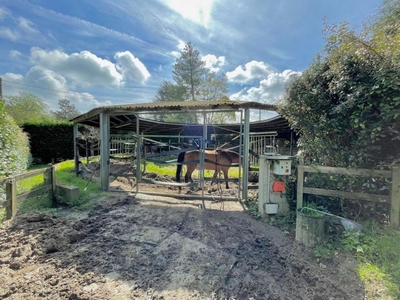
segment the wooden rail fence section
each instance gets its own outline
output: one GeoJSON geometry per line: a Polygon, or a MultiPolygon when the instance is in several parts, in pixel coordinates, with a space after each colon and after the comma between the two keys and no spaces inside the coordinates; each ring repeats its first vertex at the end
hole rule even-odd
{"type": "Polygon", "coordinates": [[[5,182],[6,200],[0,207],[6,208],[6,220],[13,218],[17,212],[17,203],[23,201],[28,198],[35,197],[49,191],[50,197],[54,196],[56,182],[55,177],[55,165],[44,169],[36,170],[21,174],[10,177],[0,179],[0,185],[3,185],[5,182]],[[44,184],[39,187],[22,194],[17,195],[17,181],[29,178],[40,174],[44,174],[44,184]]]}
{"type": "Polygon", "coordinates": [[[334,197],[342,197],[346,199],[363,200],[376,202],[385,201],[386,203],[390,202],[391,209],[390,210],[390,224],[393,226],[400,226],[400,165],[398,164],[393,167],[392,170],[356,169],[351,169],[335,167],[315,166],[305,166],[301,160],[298,166],[297,187],[297,209],[303,208],[303,194],[310,194],[334,197]],[[343,175],[362,176],[391,178],[392,182],[389,196],[365,193],[353,192],[349,192],[319,188],[314,188],[304,187],[304,172],[314,173],[335,174],[343,175]]]}

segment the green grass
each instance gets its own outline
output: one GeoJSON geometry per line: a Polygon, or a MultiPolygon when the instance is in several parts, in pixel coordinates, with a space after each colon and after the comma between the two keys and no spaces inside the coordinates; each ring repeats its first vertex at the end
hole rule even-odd
{"type": "Polygon", "coordinates": [[[25,179],[19,180],[18,180],[16,184],[17,186],[17,194],[19,195],[42,186],[45,184],[45,178],[44,174],[39,174],[25,179]]]}
{"type": "Polygon", "coordinates": [[[108,195],[108,193],[102,191],[99,183],[93,182],[89,182],[88,179],[84,179],[75,175],[75,170],[74,161],[65,161],[65,162],[58,164],[56,168],[56,182],[60,183],[67,186],[74,186],[79,188],[80,192],[80,197],[75,202],[71,203],[71,206],[80,209],[91,209],[95,206],[99,199],[103,196],[108,195]]]}
{"type": "Polygon", "coordinates": [[[363,283],[364,283],[367,299],[400,299],[400,231],[389,227],[381,227],[374,223],[364,224],[364,231],[353,233],[346,231],[340,236],[329,236],[319,245],[314,250],[316,257],[321,260],[328,260],[339,253],[344,252],[351,253],[356,259],[358,263],[358,268],[357,273],[363,283]]]}
{"type": "MultiPolygon", "coordinates": [[[[66,186],[74,186],[79,188],[80,192],[80,197],[74,202],[69,204],[72,207],[83,210],[88,209],[92,209],[96,204],[101,196],[107,195],[108,194],[102,191],[99,184],[94,182],[88,182],[88,180],[76,176],[74,170],[74,161],[66,161],[56,165],[56,182],[66,186]]],[[[29,198],[18,204],[18,213],[23,213],[35,211],[45,211],[55,213],[57,213],[59,210],[50,198],[47,193],[33,198],[29,198]]],[[[20,194],[39,187],[44,184],[44,174],[40,174],[17,182],[17,193],[20,194]]],[[[43,168],[48,166],[42,166],[43,168]]]]}

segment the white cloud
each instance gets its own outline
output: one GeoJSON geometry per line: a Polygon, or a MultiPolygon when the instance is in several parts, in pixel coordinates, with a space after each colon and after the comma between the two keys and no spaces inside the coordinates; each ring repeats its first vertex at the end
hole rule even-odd
{"type": "Polygon", "coordinates": [[[76,105],[80,111],[85,111],[98,106],[105,105],[109,105],[110,101],[102,102],[97,101],[93,95],[86,93],[70,92],[66,79],[60,75],[52,71],[39,66],[35,66],[30,69],[25,76],[13,73],[7,73],[0,76],[4,79],[3,88],[3,92],[5,96],[15,95],[22,91],[30,92],[44,99],[52,110],[58,109],[58,100],[63,99],[67,99],[71,101],[71,103],[76,105]]]}
{"type": "Polygon", "coordinates": [[[121,72],[125,80],[130,80],[143,84],[150,78],[150,74],[143,63],[131,53],[128,51],[123,52],[117,52],[114,57],[117,63],[117,67],[121,72]]]}
{"type": "Polygon", "coordinates": [[[67,90],[67,82],[65,78],[51,70],[44,68],[40,66],[33,66],[27,73],[25,77],[26,82],[30,83],[32,85],[40,87],[46,89],[59,91],[63,91],[67,90]]]}
{"type": "Polygon", "coordinates": [[[213,4],[214,0],[194,0],[190,1],[184,0],[166,0],[166,4],[172,9],[179,13],[185,18],[202,25],[207,26],[209,22],[213,4]]]}
{"type": "Polygon", "coordinates": [[[19,17],[17,20],[19,27],[28,32],[34,33],[38,33],[39,32],[38,30],[34,28],[34,24],[30,21],[22,17],[19,17]]]}
{"type": "Polygon", "coordinates": [[[204,56],[203,55],[202,60],[206,62],[205,67],[211,71],[216,73],[220,71],[221,69],[226,63],[225,57],[223,56],[215,57],[217,56],[210,54],[208,54],[204,56]]]}
{"type": "Polygon", "coordinates": [[[226,73],[229,82],[246,83],[251,82],[257,79],[266,78],[269,74],[273,73],[273,68],[263,62],[256,61],[252,61],[245,64],[244,69],[242,66],[238,66],[234,71],[226,73]]]}
{"type": "Polygon", "coordinates": [[[16,50],[11,50],[9,54],[11,58],[17,58],[22,55],[21,52],[20,52],[16,50]]]}
{"type": "Polygon", "coordinates": [[[69,55],[59,50],[46,51],[40,48],[35,47],[31,49],[31,62],[38,65],[58,72],[67,78],[72,80],[75,85],[82,86],[100,85],[109,86],[121,86],[123,83],[123,77],[117,70],[115,65],[108,60],[100,58],[88,51],[82,51],[79,53],[73,53],[69,55]]]}
{"type": "Polygon", "coordinates": [[[8,16],[9,12],[9,11],[4,8],[0,7],[0,20],[4,19],[7,14],[8,16]]]}
{"type": "Polygon", "coordinates": [[[20,37],[19,33],[8,28],[4,27],[0,27],[0,37],[2,37],[6,39],[8,39],[12,41],[16,41],[20,37]]]}
{"type": "MultiPolygon", "coordinates": [[[[58,100],[65,98],[71,101],[81,111],[86,111],[94,107],[113,104],[110,100],[105,99],[104,93],[111,90],[110,95],[129,87],[123,85],[127,82],[131,82],[143,84],[150,78],[150,74],[144,64],[129,51],[121,52],[117,52],[114,57],[116,63],[109,60],[100,58],[88,51],[84,51],[77,53],[68,54],[60,50],[44,50],[40,48],[31,48],[30,59],[31,67],[25,75],[10,73],[2,75],[4,82],[3,89],[6,96],[18,94],[19,91],[27,91],[39,96],[47,102],[52,110],[58,109],[58,100]],[[109,88],[106,90],[103,89],[103,93],[99,101],[91,94],[87,92],[74,92],[82,87],[86,89],[91,86],[95,86],[96,91],[104,87],[109,88]]],[[[16,58],[23,54],[13,49],[10,53],[10,57],[16,58]]]]}
{"type": "Polygon", "coordinates": [[[286,70],[281,73],[272,73],[268,75],[265,79],[261,80],[258,87],[252,87],[243,89],[237,93],[230,96],[230,99],[260,102],[272,104],[277,102],[284,94],[285,90],[285,84],[290,80],[291,76],[295,75],[299,75],[302,73],[290,70],[286,70]]]}

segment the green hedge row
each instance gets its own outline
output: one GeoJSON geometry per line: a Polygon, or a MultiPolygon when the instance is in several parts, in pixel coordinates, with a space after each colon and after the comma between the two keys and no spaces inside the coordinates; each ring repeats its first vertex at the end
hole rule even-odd
{"type": "Polygon", "coordinates": [[[24,132],[28,134],[30,141],[31,154],[33,158],[33,163],[36,164],[56,163],[64,160],[73,159],[74,155],[73,128],[73,123],[47,123],[45,124],[22,124],[21,126],[24,132]]]}

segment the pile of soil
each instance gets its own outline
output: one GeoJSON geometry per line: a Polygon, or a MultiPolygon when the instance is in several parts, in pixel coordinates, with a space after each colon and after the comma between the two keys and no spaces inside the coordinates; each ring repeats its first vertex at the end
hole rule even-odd
{"type": "Polygon", "coordinates": [[[364,290],[355,272],[355,266],[350,258],[339,256],[331,262],[323,264],[317,262],[311,252],[278,229],[251,217],[239,204],[232,202],[223,204],[207,201],[205,210],[197,208],[200,202],[125,192],[117,192],[101,200],[97,208],[87,214],[66,209],[57,215],[41,213],[31,213],[17,216],[11,223],[0,228],[0,299],[7,299],[166,299],[235,299],[364,299],[364,290]]]}

